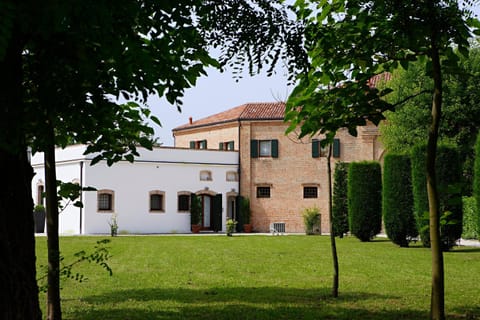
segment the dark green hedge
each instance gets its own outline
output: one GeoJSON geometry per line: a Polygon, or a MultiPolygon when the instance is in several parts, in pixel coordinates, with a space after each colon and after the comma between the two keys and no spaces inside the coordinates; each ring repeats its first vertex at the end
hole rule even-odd
{"type": "Polygon", "coordinates": [[[477,137],[475,148],[474,174],[473,181],[473,195],[476,200],[477,208],[476,212],[477,228],[479,235],[478,235],[480,240],[480,133],[477,137]]]}
{"type": "Polygon", "coordinates": [[[410,239],[418,236],[413,209],[413,201],[410,158],[408,155],[389,154],[384,157],[383,178],[383,189],[382,193],[383,199],[383,219],[387,236],[395,243],[402,247],[408,247],[410,239]]]}
{"type": "Polygon", "coordinates": [[[344,234],[348,233],[349,229],[348,222],[348,203],[347,192],[348,163],[342,162],[337,162],[335,165],[334,175],[333,192],[332,206],[333,222],[333,231],[335,236],[343,237],[344,234]]]}
{"type": "Polygon", "coordinates": [[[477,210],[476,201],[474,197],[463,197],[463,226],[462,239],[477,239],[480,237],[480,233],[478,227],[477,210]]]}
{"type": "MultiPolygon", "coordinates": [[[[458,152],[454,147],[446,146],[439,146],[437,151],[436,164],[436,171],[437,185],[439,196],[439,212],[441,216],[441,231],[442,248],[446,250],[450,249],[461,236],[463,215],[462,206],[461,189],[462,171],[458,152]]],[[[426,146],[415,146],[412,150],[411,158],[415,216],[420,236],[424,246],[430,246],[429,227],[428,213],[429,209],[426,182],[426,146]]]]}
{"type": "Polygon", "coordinates": [[[357,162],[349,164],[348,179],[348,207],[349,225],[351,233],[362,241],[369,241],[381,231],[381,213],[382,207],[381,193],[382,189],[381,182],[381,168],[379,162],[366,161],[364,162],[357,162]]]}

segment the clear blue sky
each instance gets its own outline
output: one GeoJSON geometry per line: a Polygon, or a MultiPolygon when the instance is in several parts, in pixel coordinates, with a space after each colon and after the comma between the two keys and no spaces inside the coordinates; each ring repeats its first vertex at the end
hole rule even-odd
{"type": "Polygon", "coordinates": [[[196,86],[187,90],[183,100],[182,113],[178,112],[176,107],[171,105],[164,99],[160,99],[157,97],[151,97],[148,102],[151,109],[161,122],[163,127],[154,126],[155,133],[161,143],[166,146],[173,146],[172,129],[183,124],[188,123],[190,117],[196,120],[224,111],[248,102],[262,102],[285,101],[293,88],[287,86],[287,76],[286,71],[279,66],[273,76],[267,77],[265,73],[251,77],[247,72],[243,74],[243,78],[236,81],[231,71],[227,69],[225,72],[221,73],[215,69],[208,69],[208,76],[204,76],[198,80],[196,86]]]}

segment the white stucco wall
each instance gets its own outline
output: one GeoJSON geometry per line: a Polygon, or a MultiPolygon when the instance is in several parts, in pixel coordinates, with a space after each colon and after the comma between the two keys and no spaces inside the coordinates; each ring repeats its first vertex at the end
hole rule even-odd
{"type": "MultiPolygon", "coordinates": [[[[72,205],[72,203],[62,201],[62,205],[64,206],[64,210],[59,213],[59,232],[63,234],[80,234],[80,219],[81,209],[72,205]]],[[[64,182],[73,182],[80,181],[80,162],[77,161],[70,162],[58,163],[56,167],[57,175],[57,180],[60,180],[64,182]]],[[[45,173],[43,164],[39,165],[38,162],[34,167],[35,175],[32,181],[32,195],[35,200],[35,204],[37,204],[38,194],[38,186],[41,185],[45,186],[45,173]]]]}
{"type": "MultiPolygon", "coordinates": [[[[108,223],[113,213],[118,218],[119,232],[138,233],[181,233],[190,232],[190,213],[177,212],[177,198],[179,190],[197,193],[222,193],[222,230],[225,229],[227,201],[227,192],[231,195],[238,192],[238,181],[226,181],[227,172],[238,172],[238,152],[226,151],[180,149],[170,148],[157,148],[153,151],[141,150],[141,155],[133,164],[122,160],[109,168],[104,161],[92,166],[88,165],[92,156],[83,157],[84,146],[74,146],[61,150],[57,150],[57,179],[64,181],[82,181],[83,185],[94,187],[98,190],[106,189],[114,191],[114,213],[97,212],[97,191],[84,192],[82,196],[84,206],[83,210],[70,206],[60,216],[60,232],[79,234],[81,229],[83,234],[110,233],[110,227],[108,223]],[[149,212],[149,192],[155,190],[164,191],[164,213],[149,212]],[[200,181],[200,172],[204,170],[209,170],[212,175],[212,181],[200,181]],[[83,172],[82,180],[79,176],[83,172]],[[79,218],[82,211],[82,219],[79,218]]],[[[32,183],[33,196],[36,197],[37,184],[45,181],[43,174],[43,155],[37,154],[31,160],[37,174],[32,183]]]]}

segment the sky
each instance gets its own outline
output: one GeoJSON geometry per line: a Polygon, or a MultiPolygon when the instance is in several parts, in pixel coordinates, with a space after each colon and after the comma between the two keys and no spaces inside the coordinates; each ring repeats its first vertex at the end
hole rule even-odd
{"type": "Polygon", "coordinates": [[[287,85],[287,72],[285,68],[278,66],[274,75],[267,77],[265,72],[254,76],[248,75],[248,71],[242,74],[243,78],[236,80],[231,70],[227,69],[222,73],[216,69],[212,68],[207,69],[207,75],[200,78],[197,82],[195,87],[186,90],[181,113],[178,112],[176,106],[171,105],[163,98],[159,98],[154,96],[150,97],[148,104],[154,115],[158,117],[163,127],[153,126],[155,130],[155,135],[164,146],[174,146],[174,140],[172,134],[172,129],[176,127],[189,122],[189,117],[192,117],[194,121],[235,107],[250,102],[265,102],[286,101],[287,98],[293,87],[287,85]]]}

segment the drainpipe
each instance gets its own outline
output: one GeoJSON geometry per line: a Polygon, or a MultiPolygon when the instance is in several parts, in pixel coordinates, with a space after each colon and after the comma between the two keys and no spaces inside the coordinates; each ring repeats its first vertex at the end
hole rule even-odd
{"type": "Polygon", "coordinates": [[[241,195],[241,121],[239,118],[238,123],[238,167],[237,171],[238,175],[238,195],[241,195]]]}
{"type": "MultiPolygon", "coordinates": [[[[80,235],[83,234],[82,226],[83,222],[83,206],[79,208],[79,215],[80,213],[79,220],[79,231],[80,235]]],[[[83,161],[80,161],[80,187],[83,189],[83,161]]],[[[83,205],[83,191],[82,189],[80,192],[80,201],[83,205]]]]}

